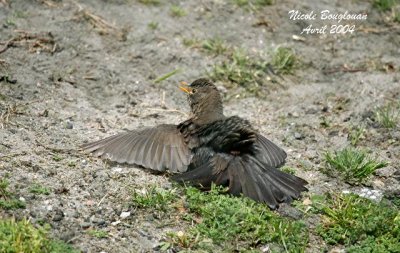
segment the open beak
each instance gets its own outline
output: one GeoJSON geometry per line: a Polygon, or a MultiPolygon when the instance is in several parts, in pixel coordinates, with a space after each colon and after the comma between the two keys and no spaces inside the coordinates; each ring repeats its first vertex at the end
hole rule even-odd
{"type": "Polygon", "coordinates": [[[189,87],[187,82],[182,81],[181,83],[180,81],[180,84],[179,89],[189,94],[192,93],[192,89],[189,87]]]}

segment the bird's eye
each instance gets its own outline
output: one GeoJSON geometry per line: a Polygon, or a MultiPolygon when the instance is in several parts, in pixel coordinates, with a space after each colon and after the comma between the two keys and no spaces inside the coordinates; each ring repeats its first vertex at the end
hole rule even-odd
{"type": "Polygon", "coordinates": [[[191,93],[193,94],[197,92],[197,90],[196,89],[192,89],[191,93]]]}

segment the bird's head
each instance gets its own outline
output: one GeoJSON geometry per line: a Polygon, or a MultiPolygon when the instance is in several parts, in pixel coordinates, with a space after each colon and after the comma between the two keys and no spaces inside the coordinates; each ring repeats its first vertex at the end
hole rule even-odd
{"type": "Polygon", "coordinates": [[[195,118],[197,118],[199,122],[204,123],[209,123],[224,117],[223,114],[222,100],[219,92],[215,85],[209,80],[204,78],[200,78],[189,84],[182,82],[179,88],[183,91],[187,93],[188,97],[189,104],[192,112],[195,118]]]}

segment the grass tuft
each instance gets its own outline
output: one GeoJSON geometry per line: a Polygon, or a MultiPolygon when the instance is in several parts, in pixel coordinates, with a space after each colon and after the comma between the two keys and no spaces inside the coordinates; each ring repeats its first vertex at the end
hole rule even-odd
{"type": "Polygon", "coordinates": [[[39,184],[35,184],[33,185],[29,188],[29,190],[30,192],[35,194],[42,195],[48,195],[50,194],[50,190],[47,188],[39,184]]]}
{"type": "Polygon", "coordinates": [[[374,0],[373,3],[373,7],[376,8],[381,11],[388,11],[392,9],[396,4],[396,0],[374,0]]]}
{"type": "Polygon", "coordinates": [[[158,28],[159,24],[158,22],[153,21],[149,23],[148,22],[148,27],[152,30],[156,30],[158,28]]]}
{"type": "Polygon", "coordinates": [[[218,38],[214,38],[212,39],[208,39],[203,41],[202,45],[202,49],[206,52],[213,55],[221,55],[228,51],[229,49],[229,47],[222,39],[218,38]]]}
{"type": "Polygon", "coordinates": [[[360,140],[365,139],[365,133],[366,131],[364,127],[362,126],[354,126],[350,131],[348,135],[348,139],[350,142],[352,146],[356,146],[359,142],[360,140]]]}
{"type": "Polygon", "coordinates": [[[211,73],[209,73],[211,79],[215,81],[221,81],[229,88],[235,88],[238,86],[244,87],[247,92],[256,94],[257,95],[261,95],[261,87],[265,84],[270,68],[269,62],[263,59],[257,59],[248,55],[244,50],[239,49],[235,49],[228,59],[224,61],[220,64],[215,65],[211,73]]]}
{"type": "Polygon", "coordinates": [[[298,61],[293,49],[284,47],[278,47],[275,52],[272,59],[272,67],[273,65],[275,71],[279,74],[289,74],[293,73],[294,69],[296,68],[297,62],[298,61]]]}
{"type": "Polygon", "coordinates": [[[101,239],[102,238],[106,238],[108,237],[108,233],[106,231],[102,230],[90,229],[92,230],[88,230],[88,234],[93,237],[101,239]]]}
{"type": "Polygon", "coordinates": [[[346,252],[398,252],[400,244],[400,213],[398,208],[390,206],[386,202],[376,203],[353,194],[340,194],[338,195],[330,195],[322,196],[312,204],[313,210],[322,215],[322,222],[316,229],[317,234],[322,237],[326,243],[334,245],[340,244],[346,246],[346,252]]]}
{"type": "Polygon", "coordinates": [[[170,15],[173,17],[182,17],[187,15],[187,12],[181,7],[177,5],[172,5],[170,9],[170,15]]]}
{"type": "Polygon", "coordinates": [[[380,168],[387,166],[388,162],[380,162],[376,161],[368,156],[365,151],[360,150],[352,148],[345,148],[340,151],[337,151],[333,154],[328,151],[325,155],[325,159],[327,168],[323,169],[327,174],[342,177],[346,182],[353,183],[361,183],[365,181],[374,171],[380,168]]]}
{"type": "Polygon", "coordinates": [[[232,0],[233,3],[239,7],[243,7],[253,9],[251,10],[256,10],[261,8],[265,6],[271,5],[275,2],[272,0],[232,0]]]}
{"type": "Polygon", "coordinates": [[[75,253],[80,251],[75,250],[69,245],[61,241],[57,240],[53,240],[49,238],[47,230],[41,227],[35,228],[30,222],[25,219],[17,222],[13,219],[0,219],[0,245],[1,247],[0,252],[13,252],[36,253],[48,253],[52,252],[63,253],[75,253]]]}
{"type": "Polygon", "coordinates": [[[178,196],[174,190],[168,190],[160,188],[154,186],[146,189],[144,193],[136,191],[134,191],[132,198],[133,206],[139,208],[150,208],[153,210],[162,211],[166,211],[170,209],[171,204],[178,196]]]}
{"type": "Polygon", "coordinates": [[[157,6],[161,4],[161,1],[159,0],[138,0],[138,2],[143,4],[146,5],[150,5],[157,6]]]}
{"type": "Polygon", "coordinates": [[[21,208],[25,208],[25,202],[22,201],[16,198],[16,196],[7,189],[9,185],[9,182],[5,179],[1,179],[0,182],[0,208],[8,210],[21,208]]]}
{"type": "Polygon", "coordinates": [[[390,103],[385,106],[376,109],[375,111],[374,118],[382,127],[387,128],[395,128],[397,125],[399,120],[400,112],[399,114],[400,107],[400,103],[394,104],[395,103],[390,103]]]}

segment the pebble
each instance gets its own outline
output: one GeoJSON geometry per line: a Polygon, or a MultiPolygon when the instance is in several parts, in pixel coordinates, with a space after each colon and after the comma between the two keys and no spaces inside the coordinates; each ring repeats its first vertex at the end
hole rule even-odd
{"type": "Polygon", "coordinates": [[[73,125],[72,122],[68,121],[66,123],[66,129],[73,129],[73,125]]]}
{"type": "Polygon", "coordinates": [[[86,229],[90,227],[92,225],[88,222],[82,222],[80,226],[84,229],[86,229]]]}
{"type": "Polygon", "coordinates": [[[295,132],[294,134],[294,138],[298,140],[300,140],[304,138],[302,134],[298,132],[295,132]]]}
{"type": "Polygon", "coordinates": [[[131,214],[131,212],[122,212],[120,215],[121,218],[124,219],[130,216],[131,214]]]}

